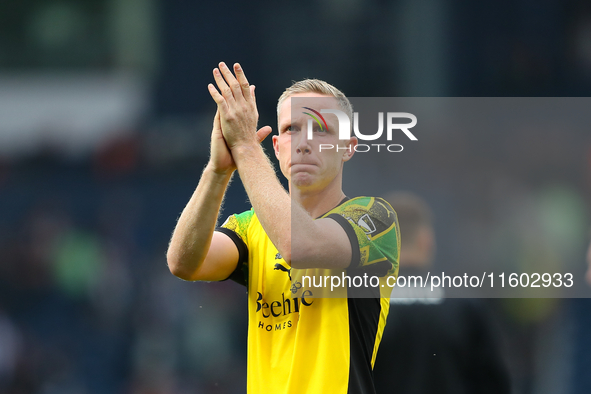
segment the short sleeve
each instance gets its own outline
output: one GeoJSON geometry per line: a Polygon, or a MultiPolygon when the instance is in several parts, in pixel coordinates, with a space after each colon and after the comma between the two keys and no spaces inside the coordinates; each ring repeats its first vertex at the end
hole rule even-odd
{"type": "Polygon", "coordinates": [[[347,201],[328,213],[327,217],[337,221],[344,229],[350,240],[353,253],[351,263],[348,270],[361,270],[370,274],[378,276],[395,275],[398,270],[400,245],[399,227],[396,213],[388,202],[380,198],[370,197],[358,197],[347,201]]]}
{"type": "Polygon", "coordinates": [[[229,216],[224,223],[220,227],[216,228],[216,231],[223,233],[229,237],[235,244],[239,253],[239,257],[236,268],[229,277],[224,280],[229,279],[246,286],[247,285],[248,271],[248,230],[254,211],[252,210],[229,216]]]}

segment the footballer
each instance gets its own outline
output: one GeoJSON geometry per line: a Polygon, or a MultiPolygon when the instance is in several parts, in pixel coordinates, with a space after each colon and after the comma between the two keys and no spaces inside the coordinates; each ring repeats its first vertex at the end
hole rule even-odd
{"type": "Polygon", "coordinates": [[[385,200],[374,197],[347,197],[342,189],[343,165],[352,158],[357,141],[354,136],[340,141],[336,115],[324,114],[322,127],[315,127],[311,139],[307,134],[308,114],[336,108],[352,116],[352,105],[342,92],[324,81],[309,79],[296,82],[283,93],[278,102],[278,133],[273,136],[273,149],[282,173],[289,180],[289,191],[284,189],[260,143],[272,130],[267,126],[257,130],[258,115],[254,91],[239,63],[230,69],[224,62],[212,71],[215,82],[207,87],[217,106],[211,137],[210,158],[195,190],[177,222],[167,253],[169,268],[174,275],[188,281],[214,281],[233,280],[247,287],[249,315],[247,393],[365,393],[375,393],[372,371],[388,312],[390,287],[364,288],[352,298],[347,289],[337,297],[322,297],[318,289],[302,287],[301,275],[360,275],[368,272],[382,280],[397,275],[400,239],[396,214],[385,200]],[[216,227],[221,204],[232,175],[237,169],[253,209],[229,216],[221,226],[216,227]],[[320,144],[331,144],[339,149],[319,149],[320,144]]]}

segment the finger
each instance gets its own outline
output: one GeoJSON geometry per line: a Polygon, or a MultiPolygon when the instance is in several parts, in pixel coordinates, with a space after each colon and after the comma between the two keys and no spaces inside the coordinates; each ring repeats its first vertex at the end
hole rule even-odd
{"type": "Polygon", "coordinates": [[[218,68],[214,68],[213,73],[215,81],[221,93],[226,100],[233,100],[234,98],[232,91],[230,88],[226,83],[219,69],[218,68]]]}
{"type": "Polygon", "coordinates": [[[239,63],[234,64],[234,69],[236,76],[237,80],[240,84],[241,90],[243,96],[248,102],[252,101],[250,86],[248,81],[242,68],[239,63]]]}
{"type": "Polygon", "coordinates": [[[250,96],[251,94],[252,101],[256,103],[255,86],[256,85],[250,85],[250,96]]]}
{"type": "Polygon", "coordinates": [[[219,68],[223,76],[233,95],[234,99],[238,99],[243,97],[241,87],[239,82],[234,76],[231,71],[224,62],[220,62],[219,68]]]}
{"type": "Polygon", "coordinates": [[[218,108],[221,107],[225,108],[226,104],[227,105],[225,100],[223,96],[218,92],[214,85],[210,83],[209,85],[208,83],[208,88],[209,92],[216,104],[218,104],[218,108]]]}
{"type": "Polygon", "coordinates": [[[257,140],[260,144],[272,131],[272,128],[269,126],[264,126],[256,132],[257,136],[257,140]]]}

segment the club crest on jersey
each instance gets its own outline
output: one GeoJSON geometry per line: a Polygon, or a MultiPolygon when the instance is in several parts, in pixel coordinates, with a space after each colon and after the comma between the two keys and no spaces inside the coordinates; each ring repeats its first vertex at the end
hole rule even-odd
{"type": "Polygon", "coordinates": [[[364,230],[366,234],[370,234],[376,231],[376,227],[375,225],[368,214],[364,214],[358,221],[358,225],[364,230]]]}

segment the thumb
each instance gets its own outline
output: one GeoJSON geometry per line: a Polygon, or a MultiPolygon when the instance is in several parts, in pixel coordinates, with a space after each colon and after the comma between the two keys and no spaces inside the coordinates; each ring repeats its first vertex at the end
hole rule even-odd
{"type": "Polygon", "coordinates": [[[272,132],[272,128],[269,126],[265,126],[261,128],[256,132],[258,142],[260,143],[272,132]]]}
{"type": "Polygon", "coordinates": [[[213,128],[215,130],[221,130],[220,113],[218,108],[214,117],[213,128]]]}
{"type": "Polygon", "coordinates": [[[250,85],[250,90],[251,96],[254,102],[256,102],[255,89],[256,88],[255,85],[250,85]]]}

